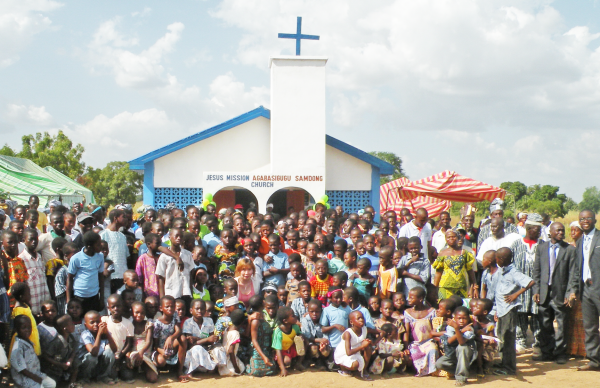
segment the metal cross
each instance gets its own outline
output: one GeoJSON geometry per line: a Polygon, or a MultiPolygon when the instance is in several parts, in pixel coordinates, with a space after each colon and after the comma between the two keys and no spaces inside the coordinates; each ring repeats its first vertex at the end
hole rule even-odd
{"type": "Polygon", "coordinates": [[[307,35],[301,33],[302,17],[297,17],[297,30],[296,34],[279,33],[277,38],[281,38],[296,39],[296,55],[299,56],[301,51],[301,39],[312,40],[319,40],[320,37],[316,35],[307,35]]]}

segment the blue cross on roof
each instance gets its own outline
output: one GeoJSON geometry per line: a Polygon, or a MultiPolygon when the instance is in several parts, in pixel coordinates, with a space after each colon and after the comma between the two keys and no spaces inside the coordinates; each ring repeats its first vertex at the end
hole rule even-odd
{"type": "Polygon", "coordinates": [[[315,35],[307,35],[301,33],[302,17],[297,17],[297,30],[296,34],[279,33],[277,38],[281,38],[296,39],[296,55],[299,56],[301,51],[301,39],[314,40],[319,40],[320,37],[315,35]]]}

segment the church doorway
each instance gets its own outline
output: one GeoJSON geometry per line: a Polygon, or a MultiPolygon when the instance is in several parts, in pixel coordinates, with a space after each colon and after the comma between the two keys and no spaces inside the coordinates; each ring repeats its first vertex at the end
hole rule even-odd
{"type": "Polygon", "coordinates": [[[258,204],[257,198],[255,196],[252,192],[246,189],[238,187],[227,187],[220,190],[213,195],[213,200],[216,204],[217,211],[223,208],[233,207],[237,204],[242,205],[245,212],[252,207],[257,208],[258,204]]]}
{"type": "Polygon", "coordinates": [[[297,187],[290,187],[288,188],[281,189],[272,194],[268,201],[269,204],[273,204],[273,212],[281,216],[282,217],[288,215],[292,212],[297,212],[305,209],[309,206],[312,206],[315,202],[314,198],[305,190],[297,187]]]}

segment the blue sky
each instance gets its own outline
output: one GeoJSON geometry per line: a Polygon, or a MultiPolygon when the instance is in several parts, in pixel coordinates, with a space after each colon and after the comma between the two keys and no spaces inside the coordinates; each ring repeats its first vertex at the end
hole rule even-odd
{"type": "Polygon", "coordinates": [[[328,56],[328,133],[367,151],[378,150],[395,152],[404,159],[404,169],[413,180],[447,169],[494,184],[518,179],[526,184],[553,184],[578,201],[585,187],[596,185],[600,138],[600,6],[597,1],[478,1],[474,0],[380,1],[266,1],[250,0],[161,2],[157,1],[82,1],[6,0],[0,3],[0,134],[2,142],[18,148],[23,134],[62,129],[75,141],[85,145],[84,162],[99,168],[111,160],[130,160],[146,152],[239,115],[259,105],[270,106],[268,56],[293,53],[294,42],[277,39],[277,32],[295,32],[295,16],[303,16],[304,33],[321,35],[321,41],[303,43],[303,54],[328,56]]]}

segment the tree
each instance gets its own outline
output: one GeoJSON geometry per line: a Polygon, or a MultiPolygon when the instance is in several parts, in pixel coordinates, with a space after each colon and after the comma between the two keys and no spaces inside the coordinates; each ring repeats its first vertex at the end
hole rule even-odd
{"type": "Polygon", "coordinates": [[[17,153],[6,144],[0,151],[1,155],[18,157],[28,159],[42,167],[50,166],[54,168],[72,179],[76,179],[84,173],[86,164],[81,161],[84,150],[83,146],[79,144],[73,145],[72,141],[60,130],[56,136],[51,136],[48,132],[40,133],[33,135],[26,135],[22,137],[22,150],[17,153]]]}
{"type": "Polygon", "coordinates": [[[593,186],[585,189],[582,200],[579,204],[579,210],[590,210],[596,213],[600,212],[600,191],[597,187],[593,186]]]}
{"type": "Polygon", "coordinates": [[[393,165],[394,167],[394,174],[380,177],[380,184],[382,185],[389,182],[403,177],[407,177],[402,167],[402,159],[394,153],[390,152],[384,152],[374,151],[369,153],[369,154],[378,158],[393,165]]]}
{"type": "Polygon", "coordinates": [[[137,194],[141,191],[142,187],[143,176],[135,171],[130,170],[128,162],[117,161],[108,163],[103,169],[96,169],[89,167],[84,175],[77,181],[92,190],[96,199],[97,203],[107,206],[111,206],[121,203],[135,203],[137,194]]]}

